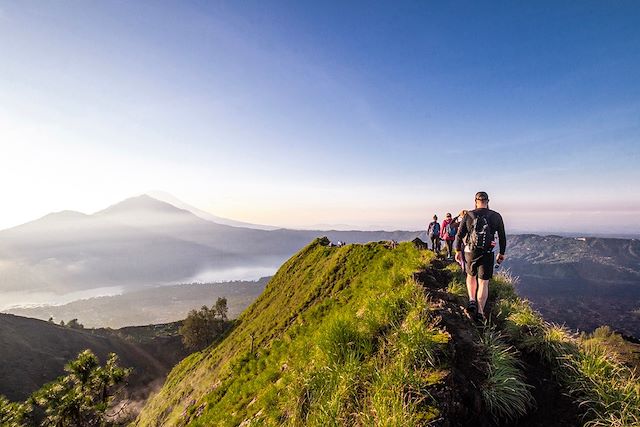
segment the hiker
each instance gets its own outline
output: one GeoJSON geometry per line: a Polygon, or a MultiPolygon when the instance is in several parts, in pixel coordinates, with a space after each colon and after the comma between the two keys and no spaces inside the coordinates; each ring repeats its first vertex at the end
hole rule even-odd
{"type": "MultiPolygon", "coordinates": [[[[459,230],[459,228],[464,218],[467,214],[469,210],[462,210],[459,214],[454,220],[456,230],[459,230]]],[[[462,261],[458,263],[460,264],[462,271],[463,275],[466,275],[466,264],[463,259],[462,261]]],[[[457,247],[457,240],[459,240],[459,236],[456,236],[456,240],[454,242],[454,247],[457,247]]]]}
{"type": "Polygon", "coordinates": [[[453,259],[453,244],[456,236],[457,228],[454,223],[452,217],[452,213],[447,213],[445,219],[442,224],[440,234],[440,238],[445,241],[447,249],[447,259],[449,260],[453,259]]]}
{"type": "Polygon", "coordinates": [[[432,245],[432,250],[437,253],[440,251],[440,242],[439,238],[440,232],[440,226],[438,222],[438,218],[436,214],[434,214],[432,222],[428,226],[427,234],[431,241],[432,245]]]}
{"type": "Polygon", "coordinates": [[[488,295],[488,284],[493,275],[494,263],[495,233],[498,232],[499,244],[499,253],[496,263],[501,264],[505,258],[506,237],[503,219],[499,213],[489,209],[488,204],[489,198],[486,192],[481,191],[475,194],[475,209],[468,212],[461,223],[456,244],[456,261],[461,262],[463,257],[462,248],[464,242],[464,255],[467,274],[466,281],[469,298],[467,312],[478,320],[485,321],[484,310],[488,295]]]}

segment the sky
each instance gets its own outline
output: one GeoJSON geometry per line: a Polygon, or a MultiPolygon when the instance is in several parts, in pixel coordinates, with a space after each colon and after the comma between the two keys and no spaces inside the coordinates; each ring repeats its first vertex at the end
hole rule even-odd
{"type": "Polygon", "coordinates": [[[640,3],[633,1],[468,2],[190,1],[0,1],[0,229],[21,224],[53,211],[70,210],[92,213],[125,198],[152,191],[163,191],[216,215],[249,222],[301,228],[322,225],[422,229],[433,215],[472,207],[475,191],[488,191],[492,208],[501,212],[510,231],[640,232],[640,3]]]}

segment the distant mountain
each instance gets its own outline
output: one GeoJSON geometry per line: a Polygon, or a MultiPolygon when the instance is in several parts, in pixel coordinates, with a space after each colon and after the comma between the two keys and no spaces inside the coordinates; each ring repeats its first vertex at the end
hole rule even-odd
{"type": "Polygon", "coordinates": [[[153,191],[148,193],[148,195],[156,199],[170,204],[174,206],[191,212],[200,218],[220,224],[238,227],[266,230],[275,230],[279,228],[274,226],[242,222],[227,218],[217,216],[193,206],[190,205],[182,201],[168,193],[160,191],[153,191]]]}
{"type": "Polygon", "coordinates": [[[520,277],[518,292],[531,300],[546,318],[582,330],[591,330],[603,324],[607,324],[624,333],[640,337],[640,240],[591,237],[564,237],[558,236],[517,235],[509,236],[507,253],[509,257],[504,266],[520,277]]]}
{"type": "Polygon", "coordinates": [[[197,283],[155,287],[119,295],[77,300],[63,305],[10,309],[8,313],[46,320],[53,317],[57,323],[61,320],[67,321],[76,318],[87,327],[104,327],[119,328],[127,326],[169,323],[186,318],[189,310],[198,309],[203,305],[211,306],[220,297],[226,297],[230,318],[235,318],[261,294],[269,278],[263,278],[257,281],[239,281],[219,283],[197,283]]]}
{"type": "Polygon", "coordinates": [[[146,286],[184,282],[214,276],[215,280],[236,279],[243,269],[260,269],[262,276],[267,268],[272,272],[287,258],[316,237],[325,234],[331,239],[349,242],[362,242],[391,239],[410,240],[424,233],[403,231],[393,232],[327,232],[278,229],[271,231],[228,226],[203,219],[188,211],[145,195],[128,199],[91,215],[65,211],[51,214],[29,223],[0,232],[0,290],[5,293],[0,298],[0,309],[12,304],[9,297],[28,292],[52,292],[60,294],[87,289],[114,287],[126,292],[146,286]]]}
{"type": "Polygon", "coordinates": [[[13,400],[23,400],[31,393],[64,373],[64,365],[86,349],[90,349],[100,358],[101,362],[105,362],[108,354],[114,352],[120,357],[122,366],[133,367],[134,371],[129,380],[130,386],[129,391],[142,397],[147,395],[152,385],[162,380],[174,364],[188,353],[182,347],[179,335],[164,336],[161,332],[164,326],[176,331],[177,325],[152,326],[138,330],[129,328],[119,331],[72,329],[44,321],[6,314],[0,314],[0,352],[2,359],[0,366],[0,395],[4,395],[13,400]],[[142,333],[151,336],[143,342],[138,338],[142,333]]]}

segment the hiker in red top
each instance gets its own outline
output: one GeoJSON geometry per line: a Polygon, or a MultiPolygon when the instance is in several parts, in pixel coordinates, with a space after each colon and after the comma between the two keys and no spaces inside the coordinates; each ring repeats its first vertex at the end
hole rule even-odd
{"type": "Polygon", "coordinates": [[[442,224],[440,234],[440,238],[445,241],[447,249],[447,259],[453,259],[453,243],[456,237],[457,228],[457,224],[453,221],[451,213],[447,213],[445,219],[442,224]]]}

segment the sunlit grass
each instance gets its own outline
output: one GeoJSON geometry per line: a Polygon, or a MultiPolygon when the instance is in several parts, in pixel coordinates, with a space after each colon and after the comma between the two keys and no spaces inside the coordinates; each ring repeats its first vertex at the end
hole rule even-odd
{"type": "MultiPolygon", "coordinates": [[[[602,329],[592,335],[580,338],[563,327],[545,322],[541,315],[531,308],[529,302],[518,299],[499,300],[494,309],[498,321],[506,335],[520,350],[537,354],[552,370],[554,374],[584,412],[587,420],[585,426],[640,426],[640,379],[636,373],[625,366],[611,344],[611,331],[602,329]]],[[[504,285],[509,283],[505,280],[504,285]]]]}

